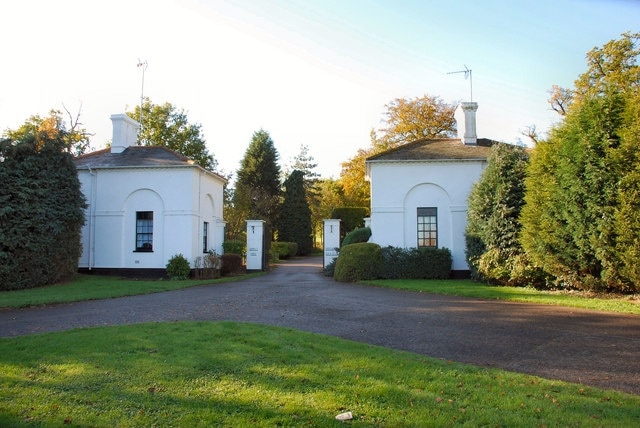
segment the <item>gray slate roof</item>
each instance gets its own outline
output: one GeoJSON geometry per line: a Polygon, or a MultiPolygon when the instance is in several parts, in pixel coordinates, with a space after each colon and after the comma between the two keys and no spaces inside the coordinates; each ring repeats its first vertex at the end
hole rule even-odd
{"type": "Polygon", "coordinates": [[[112,153],[109,148],[82,155],[74,159],[75,164],[77,169],[99,168],[138,167],[155,167],[178,166],[185,166],[194,165],[193,161],[182,155],[165,147],[157,146],[130,146],[120,153],[112,153]]]}
{"type": "Polygon", "coordinates": [[[476,145],[465,145],[460,139],[440,138],[435,139],[421,139],[372,156],[366,159],[367,162],[376,161],[408,161],[431,160],[486,160],[489,155],[490,147],[497,142],[486,138],[479,138],[476,145]]]}

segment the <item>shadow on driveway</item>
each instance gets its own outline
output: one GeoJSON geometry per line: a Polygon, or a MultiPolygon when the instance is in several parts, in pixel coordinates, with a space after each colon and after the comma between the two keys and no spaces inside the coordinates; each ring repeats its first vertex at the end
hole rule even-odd
{"type": "Polygon", "coordinates": [[[86,327],[182,320],[230,320],[283,326],[417,353],[437,358],[524,373],[604,388],[640,394],[640,317],[561,307],[465,298],[395,290],[336,282],[321,275],[322,258],[297,258],[280,264],[267,275],[239,282],[210,285],[154,294],[16,310],[0,310],[0,336],[6,337],[86,327]]]}

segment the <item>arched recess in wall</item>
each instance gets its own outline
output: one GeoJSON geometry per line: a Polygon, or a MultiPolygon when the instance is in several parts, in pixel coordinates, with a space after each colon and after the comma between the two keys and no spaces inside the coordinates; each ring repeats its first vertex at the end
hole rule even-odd
{"type": "Polygon", "coordinates": [[[201,214],[203,221],[213,221],[214,217],[215,209],[215,202],[213,196],[209,193],[202,195],[201,214]]]}
{"type": "Polygon", "coordinates": [[[124,223],[122,240],[125,252],[130,248],[135,249],[136,243],[136,218],[138,212],[153,212],[153,252],[161,255],[164,243],[164,201],[158,193],[151,189],[143,188],[131,192],[125,199],[122,209],[124,213],[123,221],[124,223]]]}
{"type": "Polygon", "coordinates": [[[403,226],[403,231],[404,243],[406,247],[417,247],[418,243],[417,236],[417,208],[437,208],[437,223],[438,247],[442,247],[451,248],[452,242],[452,233],[451,229],[452,225],[450,208],[451,204],[451,199],[449,194],[445,189],[438,185],[431,183],[421,183],[411,188],[405,196],[403,204],[404,217],[403,226]]]}

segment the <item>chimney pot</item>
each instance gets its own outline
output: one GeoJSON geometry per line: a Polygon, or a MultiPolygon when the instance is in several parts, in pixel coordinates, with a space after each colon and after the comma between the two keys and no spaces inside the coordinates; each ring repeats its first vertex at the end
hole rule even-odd
{"type": "Polygon", "coordinates": [[[476,112],[478,108],[478,104],[475,102],[462,102],[461,107],[464,113],[464,130],[463,141],[465,145],[477,145],[476,122],[476,112]]]}
{"type": "Polygon", "coordinates": [[[110,116],[112,123],[113,129],[111,149],[111,153],[122,153],[127,147],[137,145],[137,140],[138,132],[140,128],[140,124],[125,114],[115,114],[110,116]]]}

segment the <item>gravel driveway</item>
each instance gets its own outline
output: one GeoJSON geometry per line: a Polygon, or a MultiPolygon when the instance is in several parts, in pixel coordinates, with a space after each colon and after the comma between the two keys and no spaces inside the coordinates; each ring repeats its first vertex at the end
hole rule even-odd
{"type": "Polygon", "coordinates": [[[320,274],[321,258],[299,258],[280,264],[267,275],[239,282],[195,287],[182,290],[146,295],[15,310],[0,310],[0,336],[6,337],[86,327],[178,320],[232,320],[284,326],[422,354],[443,359],[518,372],[640,394],[640,317],[560,307],[434,295],[336,282],[320,274]]]}

